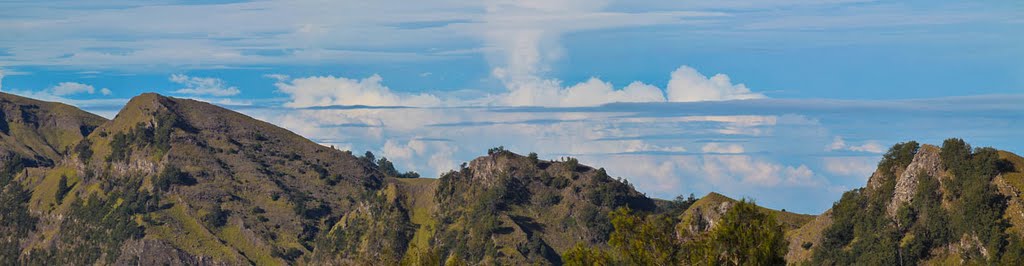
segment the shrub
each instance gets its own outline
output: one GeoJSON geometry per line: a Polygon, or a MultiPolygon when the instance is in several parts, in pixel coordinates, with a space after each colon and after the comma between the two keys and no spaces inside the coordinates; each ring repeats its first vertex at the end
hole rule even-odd
{"type": "Polygon", "coordinates": [[[65,175],[61,175],[61,177],[58,183],[57,188],[55,195],[56,202],[59,204],[63,201],[64,198],[71,189],[71,187],[69,187],[67,183],[68,181],[66,176],[65,175]]]}
{"type": "Polygon", "coordinates": [[[228,211],[222,209],[220,205],[215,203],[205,214],[200,217],[200,218],[208,228],[215,228],[223,226],[227,223],[227,220],[229,213],[228,211]]]}
{"type": "Polygon", "coordinates": [[[83,163],[87,163],[91,158],[93,154],[91,147],[92,143],[89,139],[83,139],[76,145],[74,149],[79,158],[83,163]]]}
{"type": "Polygon", "coordinates": [[[487,154],[490,155],[494,155],[501,154],[507,152],[507,150],[503,147],[505,146],[497,146],[499,147],[489,148],[487,154]]]}
{"type": "Polygon", "coordinates": [[[173,185],[193,185],[198,182],[187,173],[181,171],[176,167],[168,164],[160,174],[153,176],[152,183],[155,188],[162,191],[166,191],[173,185]]]}
{"type": "Polygon", "coordinates": [[[539,162],[538,153],[532,152],[528,154],[528,159],[534,164],[540,163],[539,162]]]}

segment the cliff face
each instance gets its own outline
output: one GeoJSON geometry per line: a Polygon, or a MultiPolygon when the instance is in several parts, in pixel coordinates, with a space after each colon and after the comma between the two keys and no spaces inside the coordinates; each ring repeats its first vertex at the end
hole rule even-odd
{"type": "Polygon", "coordinates": [[[904,143],[895,146],[884,157],[864,188],[847,192],[830,210],[788,236],[791,248],[786,260],[793,265],[805,262],[830,264],[863,263],[870,260],[879,263],[923,263],[999,261],[1016,256],[1019,247],[1014,246],[1022,235],[1024,220],[1019,189],[1024,182],[1024,175],[1019,174],[1024,167],[1024,161],[1014,154],[989,148],[972,149],[960,140],[950,139],[942,147],[904,143]],[[885,253],[887,249],[877,249],[871,246],[895,244],[899,253],[885,253]]]}
{"type": "Polygon", "coordinates": [[[892,198],[887,208],[887,215],[895,217],[897,210],[911,201],[914,197],[918,190],[918,182],[919,177],[925,177],[937,180],[941,185],[941,180],[949,177],[943,175],[940,171],[940,167],[939,148],[932,145],[922,145],[910,164],[899,175],[896,181],[892,198]]]}

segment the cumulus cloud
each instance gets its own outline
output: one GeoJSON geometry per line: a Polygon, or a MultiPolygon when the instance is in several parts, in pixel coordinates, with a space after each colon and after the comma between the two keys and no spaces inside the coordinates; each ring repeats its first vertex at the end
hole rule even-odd
{"type": "Polygon", "coordinates": [[[352,79],[343,77],[325,76],[317,76],[278,81],[275,85],[279,91],[289,95],[290,101],[284,104],[289,107],[305,107],[347,105],[388,106],[437,106],[441,104],[441,100],[436,96],[424,93],[418,94],[407,94],[395,93],[382,84],[382,77],[376,74],[362,79],[352,79]]]}
{"type": "MultiPolygon", "coordinates": [[[[55,85],[40,91],[20,91],[17,93],[32,97],[47,100],[66,100],[65,97],[67,96],[85,94],[95,94],[97,90],[91,85],[75,82],[61,82],[55,85]]],[[[102,95],[110,95],[110,90],[106,88],[103,88],[99,90],[102,95]]]]}
{"type": "MultiPolygon", "coordinates": [[[[10,90],[6,92],[40,100],[58,102],[68,104],[82,108],[90,108],[92,112],[111,119],[118,109],[111,109],[110,106],[121,106],[126,103],[129,99],[125,99],[109,98],[105,97],[101,98],[77,99],[77,96],[95,94],[97,90],[94,86],[86,84],[74,82],[61,82],[56,85],[44,89],[34,90],[10,90]]],[[[110,93],[110,89],[102,88],[98,90],[101,95],[108,96],[110,93]]]]}
{"type": "Polygon", "coordinates": [[[503,81],[508,92],[497,97],[491,105],[528,106],[550,106],[565,107],[594,106],[608,103],[621,102],[687,102],[737,100],[766,98],[764,94],[753,92],[743,84],[733,84],[726,74],[717,74],[709,78],[690,67],[685,65],[672,72],[668,85],[664,91],[655,86],[636,81],[621,89],[615,89],[612,84],[593,77],[588,80],[569,87],[563,87],[558,79],[543,79],[537,76],[515,77],[503,68],[497,68],[492,74],[503,81]]]}
{"type": "Polygon", "coordinates": [[[382,156],[389,157],[392,161],[396,161],[404,167],[411,169],[417,168],[414,158],[418,158],[427,157],[426,164],[435,173],[441,173],[455,168],[456,164],[453,158],[456,148],[443,141],[426,141],[418,139],[412,139],[403,144],[395,140],[389,139],[384,143],[382,156]]]}
{"type": "Polygon", "coordinates": [[[826,146],[825,151],[839,151],[844,150],[860,152],[877,153],[884,153],[886,149],[883,145],[876,141],[870,140],[863,143],[859,145],[851,145],[847,144],[845,140],[840,136],[835,136],[832,142],[826,146]]]}
{"type": "Polygon", "coordinates": [[[95,93],[95,89],[93,86],[80,83],[72,82],[62,82],[57,85],[50,88],[50,92],[54,95],[59,96],[64,96],[68,95],[86,93],[91,94],[95,93]]]}
{"type": "MultiPolygon", "coordinates": [[[[638,17],[603,11],[610,1],[547,0],[543,1],[495,1],[489,2],[479,34],[488,46],[488,59],[492,66],[492,76],[502,82],[508,92],[492,99],[493,105],[530,106],[591,106],[616,102],[666,102],[665,93],[659,88],[636,81],[621,89],[616,89],[609,83],[596,78],[568,87],[561,87],[561,80],[544,77],[551,69],[551,63],[561,58],[565,52],[558,40],[562,34],[578,31],[606,28],[653,25],[678,21],[684,17],[718,16],[723,14],[694,12],[687,13],[671,12],[653,13],[638,17]]],[[[763,95],[750,92],[743,84],[731,85],[728,76],[720,74],[708,79],[685,65],[672,74],[674,80],[678,77],[685,80],[671,81],[668,88],[676,90],[667,100],[677,101],[725,100],[759,98],[763,95]]]]}
{"type": "Polygon", "coordinates": [[[829,173],[841,176],[850,177],[867,178],[875,170],[877,159],[872,157],[827,157],[822,159],[825,170],[829,173]]]}
{"type": "Polygon", "coordinates": [[[509,83],[509,93],[500,96],[492,105],[524,106],[551,106],[566,107],[593,106],[615,102],[665,102],[663,92],[659,88],[640,82],[634,82],[621,89],[615,89],[611,83],[593,77],[588,80],[569,87],[562,88],[559,81],[554,79],[525,82],[509,83]]]}
{"type": "Polygon", "coordinates": [[[192,95],[203,95],[220,97],[236,95],[240,93],[240,90],[233,86],[229,86],[222,80],[217,78],[201,77],[195,77],[179,74],[172,74],[169,79],[170,81],[185,86],[172,92],[176,93],[192,95]]]}
{"type": "Polygon", "coordinates": [[[678,102],[710,101],[735,100],[765,98],[763,94],[753,92],[743,84],[733,84],[728,76],[724,74],[717,74],[709,78],[705,76],[693,68],[684,65],[672,72],[670,81],[666,89],[669,101],[678,102]]]}
{"type": "Polygon", "coordinates": [[[741,145],[737,144],[708,143],[701,148],[704,153],[718,153],[730,155],[704,155],[702,171],[715,181],[726,184],[732,180],[736,180],[749,184],[760,186],[767,186],[788,185],[792,186],[811,185],[817,185],[817,181],[813,179],[814,175],[813,171],[805,165],[793,166],[786,166],[756,159],[752,156],[742,154],[745,150],[741,145]]]}
{"type": "Polygon", "coordinates": [[[805,165],[793,166],[786,166],[762,160],[746,155],[705,155],[702,169],[714,182],[725,185],[735,180],[747,185],[769,187],[781,185],[794,186],[811,186],[820,184],[814,178],[814,172],[805,165]]]}

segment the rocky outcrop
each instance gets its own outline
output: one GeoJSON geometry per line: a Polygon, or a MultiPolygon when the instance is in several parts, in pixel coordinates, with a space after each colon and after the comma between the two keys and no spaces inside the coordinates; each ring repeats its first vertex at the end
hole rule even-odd
{"type": "Polygon", "coordinates": [[[907,167],[897,178],[893,197],[887,208],[887,215],[894,216],[900,207],[910,202],[917,191],[918,182],[918,178],[923,175],[933,178],[939,178],[941,161],[939,155],[939,148],[931,145],[923,145],[907,167]]]}
{"type": "Polygon", "coordinates": [[[726,201],[715,205],[703,207],[697,207],[694,209],[689,221],[684,221],[683,227],[684,231],[683,236],[694,236],[702,234],[708,231],[718,223],[724,215],[734,204],[734,202],[726,201]]]}

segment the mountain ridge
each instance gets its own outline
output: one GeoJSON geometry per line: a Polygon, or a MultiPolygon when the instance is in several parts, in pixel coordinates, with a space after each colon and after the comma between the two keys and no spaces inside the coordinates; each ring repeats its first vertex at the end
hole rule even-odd
{"type": "MultiPolygon", "coordinates": [[[[415,178],[418,174],[398,174],[392,163],[368,152],[361,156],[320,145],[285,129],[209,103],[148,93],[132,98],[111,121],[60,103],[51,103],[0,93],[0,119],[8,130],[0,132],[0,165],[9,170],[0,173],[0,199],[14,219],[0,224],[0,230],[18,237],[0,241],[0,261],[33,264],[195,264],[199,265],[368,264],[438,265],[444,263],[562,265],[582,245],[624,256],[619,239],[629,219],[669,222],[659,227],[664,240],[687,248],[710,239],[723,220],[737,217],[733,207],[753,204],[713,192],[703,197],[668,201],[650,198],[623,179],[609,176],[604,169],[583,165],[574,158],[542,161],[536,154],[522,155],[497,147],[436,179],[415,178]]],[[[995,210],[982,209],[985,218],[1007,222],[998,233],[965,232],[955,245],[947,237],[928,249],[897,245],[898,252],[914,250],[921,262],[995,260],[1013,251],[1014,237],[1024,235],[1024,199],[1024,159],[1010,152],[986,148],[973,149],[961,140],[951,139],[941,146],[898,143],[886,154],[863,188],[852,190],[821,215],[806,215],[753,206],[759,217],[769,218],[785,239],[786,263],[843,263],[845,251],[833,251],[838,247],[855,250],[864,248],[838,238],[849,223],[876,221],[876,231],[895,229],[901,243],[919,243],[933,215],[968,220],[953,208],[975,199],[958,191],[974,191],[1006,205],[995,210]],[[853,210],[879,214],[877,219],[857,215],[853,210]],[[910,227],[889,224],[906,219],[910,227]],[[993,237],[1010,244],[997,244],[993,237]]],[[[848,234],[877,237],[859,228],[848,234]]]]}

